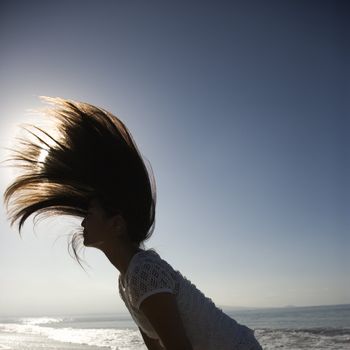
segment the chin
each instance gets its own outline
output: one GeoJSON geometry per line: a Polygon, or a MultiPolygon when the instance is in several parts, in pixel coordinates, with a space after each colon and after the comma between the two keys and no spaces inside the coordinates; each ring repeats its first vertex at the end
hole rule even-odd
{"type": "Polygon", "coordinates": [[[83,243],[85,247],[96,247],[96,246],[95,242],[93,242],[89,241],[85,236],[84,239],[83,243]]]}
{"type": "Polygon", "coordinates": [[[85,235],[83,237],[83,242],[84,246],[89,246],[89,243],[85,235]]]}

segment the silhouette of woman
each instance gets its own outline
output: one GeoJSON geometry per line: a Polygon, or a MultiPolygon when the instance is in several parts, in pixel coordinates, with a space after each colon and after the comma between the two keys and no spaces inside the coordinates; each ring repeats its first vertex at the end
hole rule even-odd
{"type": "Polygon", "coordinates": [[[253,330],[235,321],[220,309],[180,272],[174,269],[153,249],[145,249],[144,243],[153,234],[155,221],[156,188],[151,166],[147,167],[128,129],[120,119],[103,109],[84,102],[41,96],[42,99],[55,107],[45,110],[44,116],[54,123],[55,129],[47,130],[34,125],[22,126],[32,137],[22,137],[15,149],[11,149],[13,157],[5,161],[15,161],[14,166],[24,171],[4,192],[4,201],[11,227],[19,219],[19,234],[25,221],[32,213],[52,215],[69,215],[82,218],[81,228],[73,234],[68,246],[73,249],[74,257],[83,268],[78,251],[82,246],[99,248],[119,272],[118,283],[120,295],[138,327],[148,349],[187,350],[261,350],[253,330]]]}

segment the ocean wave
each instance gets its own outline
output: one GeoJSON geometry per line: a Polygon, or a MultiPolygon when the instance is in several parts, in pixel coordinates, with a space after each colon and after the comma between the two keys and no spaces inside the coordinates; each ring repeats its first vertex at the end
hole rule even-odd
{"type": "Polygon", "coordinates": [[[291,328],[269,329],[260,329],[260,331],[269,332],[273,333],[277,331],[281,332],[298,334],[296,333],[309,333],[317,335],[322,335],[331,337],[336,336],[350,335],[350,328],[336,328],[326,327],[328,328],[320,327],[316,327],[314,328],[291,328]]]}
{"type": "Polygon", "coordinates": [[[318,335],[330,336],[331,337],[341,335],[350,335],[350,328],[309,328],[307,329],[297,329],[293,331],[296,332],[306,332],[318,335]]]}
{"type": "Polygon", "coordinates": [[[12,349],[8,346],[1,344],[0,345],[0,349],[3,349],[10,350],[12,349]]]}
{"type": "Polygon", "coordinates": [[[290,350],[316,349],[319,350],[323,349],[332,350],[346,349],[350,348],[350,328],[305,328],[295,329],[291,328],[269,329],[265,328],[263,329],[256,329],[255,334],[256,338],[265,350],[272,350],[284,348],[290,350]]]}
{"type": "Polygon", "coordinates": [[[33,317],[31,318],[27,317],[24,318],[20,318],[19,321],[24,324],[31,325],[47,324],[54,323],[62,322],[63,320],[62,318],[42,317],[33,317]]]}
{"type": "MultiPolygon", "coordinates": [[[[117,350],[146,350],[141,336],[138,330],[134,328],[121,329],[109,328],[80,328],[62,327],[56,328],[48,326],[46,324],[60,322],[60,318],[51,319],[47,318],[40,318],[42,322],[37,318],[32,322],[28,317],[25,322],[21,319],[23,323],[0,323],[0,332],[40,335],[49,339],[69,343],[96,346],[106,349],[117,350]]],[[[350,348],[350,328],[314,327],[316,328],[255,328],[255,336],[265,350],[270,350],[285,349],[292,350],[315,349],[320,350],[324,349],[331,350],[347,349],[350,348]]],[[[1,350],[6,348],[0,347],[1,350]]]]}
{"type": "Polygon", "coordinates": [[[30,324],[0,323],[0,330],[4,332],[13,332],[25,334],[34,334],[44,336],[50,339],[63,342],[94,346],[108,348],[114,350],[144,350],[146,349],[139,331],[134,329],[100,329],[62,328],[43,327],[36,324],[30,324]]]}

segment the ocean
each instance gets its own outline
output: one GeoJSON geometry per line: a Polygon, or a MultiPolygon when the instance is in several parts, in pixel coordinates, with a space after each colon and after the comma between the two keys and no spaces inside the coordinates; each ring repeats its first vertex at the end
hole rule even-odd
{"type": "MultiPolygon", "coordinates": [[[[147,350],[137,327],[129,315],[124,313],[108,314],[63,315],[34,317],[0,317],[0,349],[22,350],[26,349],[35,350],[51,349],[72,350],[84,349],[97,350],[147,350]]],[[[265,350],[286,349],[292,350],[307,349],[350,350],[350,304],[343,305],[300,307],[260,309],[223,310],[238,322],[255,330],[255,336],[265,350]]]]}

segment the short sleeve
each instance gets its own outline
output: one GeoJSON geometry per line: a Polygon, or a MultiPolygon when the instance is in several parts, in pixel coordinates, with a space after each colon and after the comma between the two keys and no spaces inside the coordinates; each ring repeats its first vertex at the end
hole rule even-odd
{"type": "Polygon", "coordinates": [[[161,292],[167,292],[175,294],[175,285],[176,283],[171,270],[168,265],[159,259],[151,258],[146,258],[142,259],[139,259],[130,272],[128,280],[130,301],[133,306],[138,310],[143,300],[149,296],[161,292]]]}

